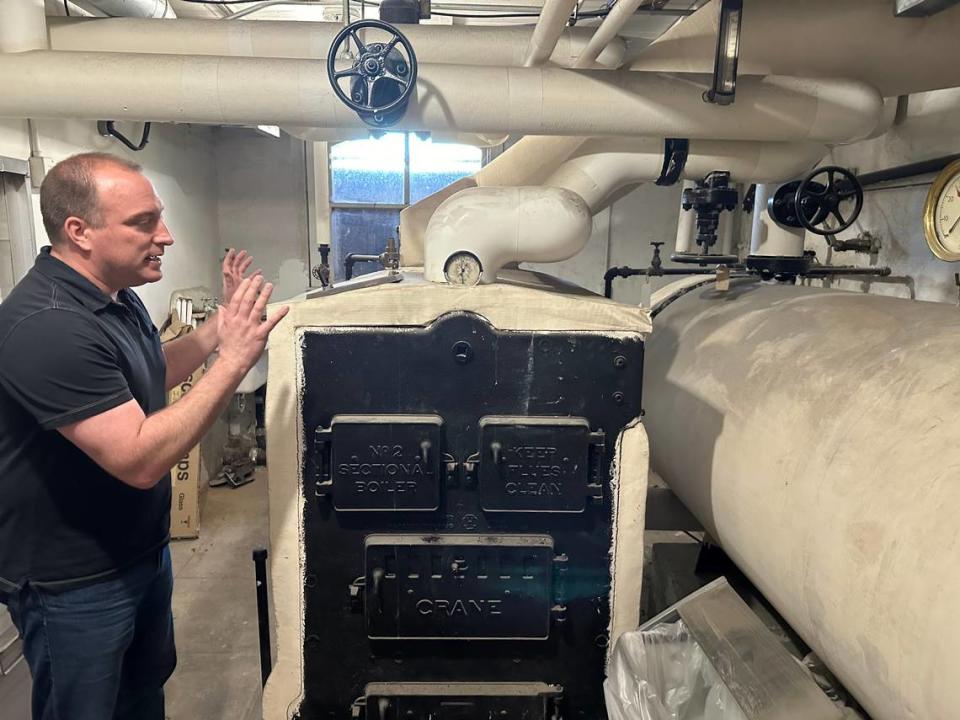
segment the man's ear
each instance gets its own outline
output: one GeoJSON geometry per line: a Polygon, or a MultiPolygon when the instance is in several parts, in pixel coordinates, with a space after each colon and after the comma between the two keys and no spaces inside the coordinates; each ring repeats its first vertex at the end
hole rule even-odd
{"type": "Polygon", "coordinates": [[[74,216],[70,216],[65,220],[63,236],[66,242],[77,249],[88,252],[91,248],[88,236],[89,225],[81,218],[74,216]]]}

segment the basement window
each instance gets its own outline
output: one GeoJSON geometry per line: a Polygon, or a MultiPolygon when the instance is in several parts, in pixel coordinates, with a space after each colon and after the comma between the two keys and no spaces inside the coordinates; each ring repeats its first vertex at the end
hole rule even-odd
{"type": "MultiPolygon", "coordinates": [[[[378,255],[385,249],[388,238],[397,238],[400,212],[404,207],[417,202],[455,181],[478,171],[482,163],[482,150],[468,145],[434,142],[411,133],[387,133],[375,138],[347,141],[332,145],[330,150],[331,270],[335,282],[345,280],[345,262],[349,254],[378,255]]],[[[381,269],[377,262],[356,262],[353,267],[353,277],[381,269]]]]}

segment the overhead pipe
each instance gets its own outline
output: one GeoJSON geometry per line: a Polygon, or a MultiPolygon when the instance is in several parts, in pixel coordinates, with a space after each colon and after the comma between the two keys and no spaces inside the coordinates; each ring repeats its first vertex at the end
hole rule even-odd
{"type": "MultiPolygon", "coordinates": [[[[590,140],[581,145],[575,155],[564,163],[544,182],[548,185],[568,188],[582,196],[594,213],[603,208],[605,200],[618,190],[629,185],[656,180],[663,170],[665,142],[662,138],[608,138],[590,140]]],[[[826,152],[826,147],[816,143],[798,143],[698,140],[691,140],[681,178],[699,179],[714,171],[729,171],[733,181],[750,182],[795,177],[812,168],[826,152]]]]}
{"type": "Polygon", "coordinates": [[[579,0],[546,0],[530,40],[523,63],[523,67],[532,67],[542,65],[550,58],[575,6],[579,0]]]}
{"type": "Polygon", "coordinates": [[[172,19],[177,17],[168,0],[74,0],[80,5],[90,9],[97,10],[110,17],[152,18],[156,19],[165,18],[172,19]]]}
{"type": "Polygon", "coordinates": [[[548,177],[586,141],[587,137],[567,136],[548,136],[526,135],[500,155],[477,172],[474,176],[477,186],[508,186],[543,185],[548,177]]]}
{"type": "Polygon", "coordinates": [[[648,0],[618,0],[596,30],[587,45],[574,63],[572,67],[580,69],[591,67],[604,49],[612,42],[624,25],[633,15],[641,4],[644,4],[648,0]]]}
{"type": "MultiPolygon", "coordinates": [[[[404,263],[413,266],[422,265],[424,235],[431,216],[440,202],[467,185],[488,186],[518,186],[556,184],[568,187],[587,199],[592,212],[600,211],[616,194],[617,190],[639,182],[656,180],[661,169],[664,151],[664,140],[646,138],[594,139],[572,136],[537,136],[527,135],[473,176],[400,212],[401,251],[404,263]],[[587,176],[577,183],[578,172],[566,171],[556,178],[560,167],[573,156],[619,151],[611,165],[597,164],[593,177],[586,173],[592,169],[576,162],[571,166],[587,176]]],[[[732,167],[745,177],[769,176],[782,177],[797,175],[813,166],[824,153],[823,146],[813,143],[779,143],[694,141],[692,158],[688,158],[686,176],[699,178],[721,167],[732,167]]],[[[692,212],[683,215],[692,218],[692,212]]]]}
{"type": "MultiPolygon", "coordinates": [[[[665,140],[656,138],[592,139],[581,144],[573,158],[565,162],[545,180],[542,194],[533,192],[534,188],[484,186],[461,189],[440,204],[429,218],[423,241],[426,278],[443,282],[443,266],[454,252],[468,252],[480,260],[485,273],[485,282],[491,282],[505,262],[550,262],[566,259],[582,249],[590,233],[589,218],[598,211],[603,201],[623,186],[656,179],[662,173],[665,140]],[[576,226],[567,218],[561,226],[541,219],[554,217],[557,192],[583,206],[587,218],[582,237],[570,231],[576,226]],[[481,220],[481,216],[518,218],[518,200],[524,201],[523,217],[537,217],[539,222],[503,224],[481,220]]],[[[746,179],[772,174],[782,178],[785,167],[798,173],[807,169],[823,155],[824,148],[811,143],[786,144],[745,142],[691,141],[684,176],[700,177],[714,170],[727,170],[746,179]]],[[[401,221],[402,246],[408,241],[401,221]]]]}
{"type": "MultiPolygon", "coordinates": [[[[354,128],[350,129],[336,128],[324,128],[284,125],[279,128],[291,136],[310,142],[325,142],[333,144],[338,142],[370,138],[370,129],[354,128]]],[[[435,143],[456,143],[481,148],[495,147],[502,144],[505,140],[505,136],[493,136],[477,134],[438,131],[430,133],[430,139],[435,143]]]]}
{"type": "Polygon", "coordinates": [[[170,5],[176,14],[178,19],[192,18],[215,19],[224,19],[230,11],[226,9],[229,6],[192,3],[187,0],[169,0],[170,5]]]}
{"type": "Polygon", "coordinates": [[[17,53],[47,48],[47,33],[44,0],[1,0],[0,5],[0,53],[17,53]]]}
{"type": "MultiPolygon", "coordinates": [[[[325,60],[334,37],[343,28],[340,23],[284,21],[226,23],[211,20],[179,18],[176,23],[134,18],[88,19],[50,18],[50,49],[86,52],[142,53],[172,55],[211,55],[233,57],[295,58],[325,60]]],[[[430,26],[406,25],[402,30],[410,40],[421,62],[476,65],[521,66],[525,61],[534,31],[527,27],[430,26]]],[[[558,66],[571,66],[590,38],[592,30],[585,28],[563,28],[549,59],[558,66]]],[[[625,44],[619,40],[608,45],[597,61],[602,66],[614,68],[623,63],[625,44]]]]}
{"type": "MultiPolygon", "coordinates": [[[[881,0],[804,0],[745,0],[738,64],[738,75],[790,74],[808,77],[832,76],[838,73],[876,87],[885,97],[902,95],[957,86],[960,61],[960,6],[951,7],[929,18],[895,18],[890,2],[881,0]]],[[[665,72],[709,73],[714,67],[719,15],[719,0],[711,0],[692,15],[674,26],[645,48],[627,65],[632,69],[665,72]]]]}
{"type": "MultiPolygon", "coordinates": [[[[431,64],[420,66],[416,96],[396,130],[458,130],[463,132],[565,135],[675,135],[698,138],[848,142],[868,134],[876,125],[883,101],[873,89],[854,82],[776,77],[741,79],[736,106],[719,108],[704,105],[700,98],[710,78],[607,71],[576,72],[557,68],[511,68],[431,64]]],[[[34,51],[0,56],[0,76],[7,78],[0,99],[0,116],[127,120],[229,124],[314,125],[320,127],[364,127],[362,119],[335,98],[322,62],[291,59],[237,58],[111,53],[34,51]],[[98,78],[91,88],[89,78],[98,78]]]]}

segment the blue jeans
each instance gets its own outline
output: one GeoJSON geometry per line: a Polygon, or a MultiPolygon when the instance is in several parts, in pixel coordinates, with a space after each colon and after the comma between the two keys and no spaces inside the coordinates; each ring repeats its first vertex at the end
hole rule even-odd
{"type": "Polygon", "coordinates": [[[56,591],[27,586],[6,600],[14,623],[23,637],[23,651],[33,677],[32,720],[164,720],[163,686],[176,665],[171,604],[172,574],[169,550],[166,546],[112,578],[75,589],[56,591]]]}

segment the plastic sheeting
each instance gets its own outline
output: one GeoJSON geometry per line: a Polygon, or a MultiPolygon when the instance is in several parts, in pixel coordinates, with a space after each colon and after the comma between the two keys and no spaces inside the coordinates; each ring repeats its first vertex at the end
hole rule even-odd
{"type": "Polygon", "coordinates": [[[608,668],[608,676],[604,687],[609,720],[748,720],[701,648],[689,633],[683,621],[661,624],[649,629],[625,633],[618,641],[608,668]]]}

